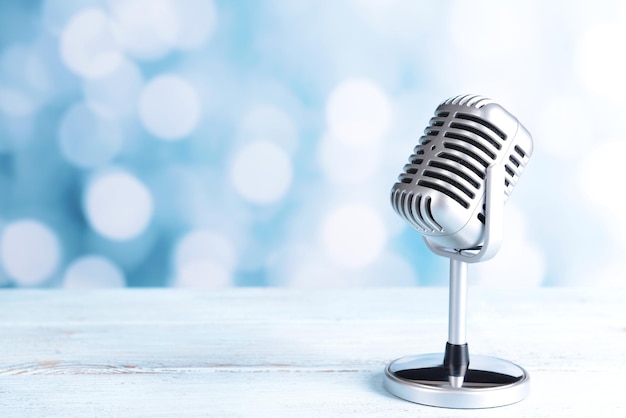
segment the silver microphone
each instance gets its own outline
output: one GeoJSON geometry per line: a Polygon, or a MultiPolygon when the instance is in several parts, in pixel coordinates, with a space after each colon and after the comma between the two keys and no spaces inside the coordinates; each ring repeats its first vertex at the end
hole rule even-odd
{"type": "Polygon", "coordinates": [[[392,205],[396,212],[427,239],[427,243],[446,249],[457,250],[475,249],[481,246],[484,240],[486,201],[485,185],[488,167],[504,167],[504,202],[508,198],[525,168],[533,149],[531,134],[511,113],[492,100],[478,95],[461,95],[446,100],[440,104],[404,169],[392,189],[391,196],[392,205]]]}
{"type": "Polygon", "coordinates": [[[442,360],[432,355],[413,356],[399,359],[389,364],[385,373],[385,387],[392,393],[402,398],[416,402],[445,407],[472,408],[499,406],[519,401],[527,395],[529,378],[525,370],[511,362],[484,356],[473,356],[470,362],[466,331],[467,264],[486,260],[494,256],[499,249],[503,233],[503,208],[524,170],[533,151],[531,134],[513,115],[492,100],[478,95],[461,95],[446,100],[439,105],[393,188],[391,192],[391,202],[395,211],[414,228],[421,233],[427,246],[435,253],[450,259],[449,313],[448,338],[442,360]]]}

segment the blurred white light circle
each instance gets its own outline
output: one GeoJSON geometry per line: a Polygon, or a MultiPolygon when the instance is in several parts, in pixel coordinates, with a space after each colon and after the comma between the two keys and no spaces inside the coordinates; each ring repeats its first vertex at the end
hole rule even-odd
{"type": "Polygon", "coordinates": [[[293,121],[284,110],[268,104],[262,104],[255,106],[248,111],[241,122],[239,129],[239,137],[246,142],[250,142],[254,140],[264,140],[272,142],[278,145],[291,154],[295,153],[298,143],[298,136],[297,129],[293,121]]]}
{"type": "Polygon", "coordinates": [[[290,158],[283,149],[268,141],[255,141],[240,149],[233,162],[230,175],[232,183],[235,189],[242,197],[251,202],[261,204],[268,204],[280,200],[287,192],[292,182],[293,170],[290,158]]]}
{"type": "Polygon", "coordinates": [[[89,255],[91,256],[85,256],[73,261],[66,269],[63,280],[63,287],[68,288],[77,289],[117,288],[125,287],[125,280],[124,275],[120,268],[108,259],[101,256],[89,255]]]}
{"type": "Polygon", "coordinates": [[[479,0],[471,2],[455,2],[454,7],[449,8],[449,15],[442,20],[448,24],[441,29],[443,33],[448,32],[450,36],[452,51],[472,60],[471,66],[478,65],[485,58],[493,57],[494,52],[505,55],[517,52],[510,45],[520,45],[521,38],[530,36],[521,18],[523,9],[515,7],[514,3],[498,2],[492,2],[488,0],[479,0]],[[482,42],[477,42],[468,49],[469,30],[473,39],[480,39],[482,42]],[[468,30],[469,21],[471,26],[468,30]]]}
{"type": "Polygon", "coordinates": [[[123,49],[136,58],[150,60],[160,58],[169,52],[173,46],[178,35],[180,25],[172,3],[168,0],[111,0],[111,6],[113,19],[113,31],[116,39],[123,49]]]}
{"type": "Polygon", "coordinates": [[[160,139],[169,140],[178,140],[190,134],[195,129],[200,117],[200,101],[195,91],[190,84],[179,76],[171,75],[161,75],[149,81],[141,95],[139,105],[139,114],[142,122],[148,131],[160,139]]]}
{"type": "Polygon", "coordinates": [[[40,222],[33,220],[21,220],[9,224],[5,227],[0,238],[0,257],[5,270],[10,277],[20,286],[37,286],[46,281],[55,271],[59,263],[61,255],[60,245],[56,234],[47,226],[40,222]]]}
{"type": "Polygon", "coordinates": [[[603,263],[602,265],[594,266],[593,273],[586,275],[580,275],[573,277],[568,276],[568,286],[583,286],[587,287],[591,286],[598,287],[621,288],[626,288],[626,282],[624,279],[624,266],[621,260],[613,258],[607,263],[603,263]]]}
{"type": "Polygon", "coordinates": [[[539,248],[528,241],[527,236],[528,227],[523,212],[512,203],[508,203],[505,209],[505,230],[506,238],[503,242],[501,248],[496,256],[488,262],[476,264],[476,276],[478,285],[495,288],[527,288],[540,287],[545,279],[546,267],[545,257],[539,248]]]}
{"type": "Polygon", "coordinates": [[[617,214],[623,212],[622,197],[620,193],[614,192],[623,188],[623,159],[626,154],[626,141],[623,139],[619,139],[596,144],[593,146],[580,165],[579,178],[580,190],[586,197],[585,201],[591,202],[617,214]]]}
{"type": "Polygon", "coordinates": [[[214,33],[217,21],[217,11],[213,0],[177,0],[171,4],[179,22],[178,32],[175,41],[175,46],[181,49],[188,50],[202,47],[214,33]]]}
{"type": "Polygon", "coordinates": [[[229,287],[233,285],[232,270],[230,267],[212,260],[203,260],[186,264],[178,269],[175,281],[176,287],[203,289],[213,289],[229,287]]]}
{"type": "Polygon", "coordinates": [[[387,229],[380,215],[369,206],[358,204],[349,204],[334,210],[324,219],[321,230],[321,242],[326,252],[338,265],[349,268],[361,267],[370,264],[378,258],[385,247],[387,238],[387,229]]]}
{"type": "Polygon", "coordinates": [[[75,15],[65,27],[61,35],[61,56],[65,64],[71,71],[84,78],[96,78],[104,76],[115,70],[122,60],[123,56],[112,34],[110,22],[106,14],[98,9],[87,9],[75,15]]]}
{"type": "Polygon", "coordinates": [[[350,79],[337,86],[331,94],[326,106],[326,119],[331,135],[349,145],[356,146],[370,145],[377,142],[382,138],[389,126],[392,114],[392,109],[389,99],[383,90],[372,81],[364,79],[350,79]]]}
{"type": "Polygon", "coordinates": [[[592,133],[591,121],[589,115],[589,105],[579,99],[572,97],[557,97],[546,101],[543,106],[540,118],[540,123],[537,130],[534,134],[540,138],[546,138],[539,145],[555,156],[562,158],[566,157],[577,158],[580,156],[580,150],[589,143],[592,133]]]}
{"type": "Polygon", "coordinates": [[[122,147],[123,141],[122,131],[116,121],[102,118],[85,105],[81,103],[73,106],[66,112],[61,121],[58,137],[61,151],[64,157],[73,164],[82,168],[92,168],[104,165],[116,156],[122,147]]]}
{"type": "Polygon", "coordinates": [[[597,212],[599,210],[601,215],[599,219],[605,222],[606,229],[620,246],[626,246],[626,219],[623,215],[623,199],[620,193],[615,192],[623,189],[623,157],[626,153],[626,141],[622,139],[616,139],[595,145],[580,164],[579,173],[579,189],[582,193],[583,199],[590,209],[597,212]]]}
{"type": "Polygon", "coordinates": [[[357,284],[361,286],[383,286],[387,287],[394,286],[414,286],[418,284],[417,274],[414,269],[408,261],[402,257],[395,254],[387,253],[383,253],[375,262],[359,271],[360,280],[357,284]]]}
{"type": "Polygon", "coordinates": [[[578,53],[578,71],[583,81],[589,89],[598,94],[618,100],[626,93],[626,84],[623,79],[626,72],[626,55],[621,48],[615,48],[614,43],[607,40],[625,39],[626,31],[623,24],[611,23],[604,23],[595,25],[588,29],[581,41],[578,53]]]}
{"type": "Polygon", "coordinates": [[[379,34],[392,38],[396,46],[398,42],[412,43],[415,44],[416,34],[420,34],[429,28],[428,22],[435,20],[437,13],[440,13],[440,8],[434,7],[436,3],[424,2],[417,2],[413,0],[350,0],[349,2],[355,13],[367,24],[379,34]]]}
{"type": "Polygon", "coordinates": [[[236,263],[236,252],[233,243],[220,234],[206,229],[198,229],[185,234],[177,243],[174,253],[174,262],[176,269],[194,262],[206,260],[216,260],[227,266],[234,267],[236,263]]]}
{"type": "Polygon", "coordinates": [[[333,183],[343,185],[348,185],[360,183],[367,181],[379,171],[381,164],[381,153],[378,147],[351,147],[333,137],[326,135],[319,143],[318,159],[324,175],[333,183]]]}
{"type": "Polygon", "coordinates": [[[128,240],[136,237],[144,231],[150,222],[153,214],[153,200],[150,192],[144,184],[131,174],[122,170],[112,170],[98,175],[88,184],[83,203],[87,219],[94,230],[105,237],[114,240],[128,240]]]}
{"type": "Polygon", "coordinates": [[[526,241],[518,241],[511,239],[513,236],[507,236],[498,255],[487,263],[477,263],[476,270],[477,283],[481,286],[493,288],[532,288],[541,286],[545,277],[545,259],[542,252],[535,246],[531,245],[526,241]]]}
{"type": "Polygon", "coordinates": [[[288,287],[299,288],[342,288],[351,287],[350,283],[353,276],[339,267],[330,263],[324,264],[320,263],[320,259],[316,260],[308,257],[300,263],[296,265],[292,265],[285,283],[288,287]]]}
{"type": "MultiPolygon", "coordinates": [[[[290,284],[294,278],[293,273],[296,267],[302,265],[309,258],[316,255],[314,253],[316,249],[312,246],[310,242],[304,243],[299,241],[297,238],[284,241],[282,245],[274,250],[266,257],[264,269],[267,273],[267,284],[270,286],[285,286],[290,284]]],[[[322,253],[321,258],[325,257],[322,253]]]]}
{"type": "Polygon", "coordinates": [[[103,77],[96,79],[86,80],[83,86],[83,90],[87,104],[93,109],[104,116],[109,117],[116,117],[129,115],[136,111],[138,100],[143,87],[143,78],[139,69],[134,63],[128,60],[124,59],[114,71],[103,77]]]}

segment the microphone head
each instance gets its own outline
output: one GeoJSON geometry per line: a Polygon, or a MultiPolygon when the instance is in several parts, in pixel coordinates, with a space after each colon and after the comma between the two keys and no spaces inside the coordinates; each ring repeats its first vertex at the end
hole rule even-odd
{"type": "Polygon", "coordinates": [[[475,249],[484,242],[485,218],[485,184],[487,169],[491,164],[504,165],[505,175],[503,201],[507,200],[526,166],[533,149],[531,136],[527,129],[510,113],[491,99],[476,95],[461,95],[446,100],[439,105],[398,179],[391,190],[391,202],[394,209],[402,218],[436,245],[453,250],[475,249]]]}

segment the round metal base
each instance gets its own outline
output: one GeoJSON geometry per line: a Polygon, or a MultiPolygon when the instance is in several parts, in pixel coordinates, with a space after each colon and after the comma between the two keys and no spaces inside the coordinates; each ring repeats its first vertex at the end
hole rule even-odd
{"type": "Polygon", "coordinates": [[[392,362],[386,367],[384,379],[384,386],[390,393],[405,400],[421,404],[440,407],[469,409],[476,408],[489,408],[512,404],[522,400],[529,394],[529,375],[524,369],[508,361],[492,357],[474,355],[470,355],[470,364],[461,388],[455,388],[450,385],[447,371],[443,366],[443,354],[425,354],[421,355],[403,357],[392,362]]]}

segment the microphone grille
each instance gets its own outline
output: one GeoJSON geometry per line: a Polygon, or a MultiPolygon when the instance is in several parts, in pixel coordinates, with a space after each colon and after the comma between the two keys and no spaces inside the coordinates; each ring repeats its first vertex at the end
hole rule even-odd
{"type": "Polygon", "coordinates": [[[431,207],[432,199],[436,194],[447,196],[460,206],[458,210],[474,213],[481,223],[485,222],[484,194],[483,189],[487,167],[494,163],[504,164],[505,173],[505,201],[509,197],[525,167],[532,151],[532,140],[523,126],[509,113],[491,99],[477,95],[460,95],[445,100],[439,105],[409,159],[392,190],[392,205],[396,212],[420,232],[435,233],[443,232],[443,228],[433,215],[431,207]]]}
{"type": "Polygon", "coordinates": [[[473,107],[478,109],[486,105],[496,103],[491,99],[483,96],[477,95],[467,94],[465,95],[459,95],[448,99],[442,102],[440,105],[457,105],[473,107]]]}

